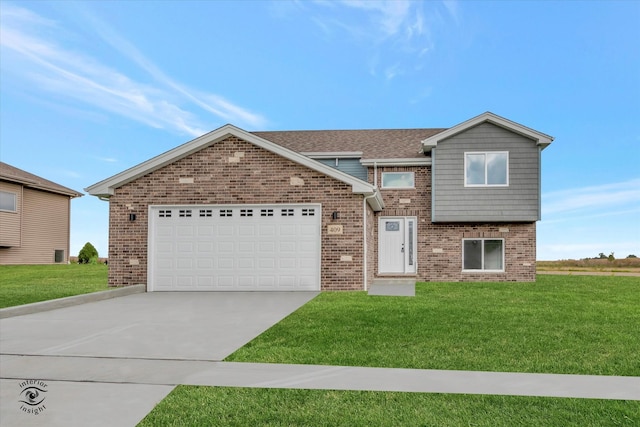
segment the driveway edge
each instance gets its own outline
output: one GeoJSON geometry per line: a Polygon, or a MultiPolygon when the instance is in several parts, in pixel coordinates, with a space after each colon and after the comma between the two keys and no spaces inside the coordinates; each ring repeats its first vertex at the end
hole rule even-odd
{"type": "Polygon", "coordinates": [[[144,293],[147,287],[142,283],[137,285],[129,286],[102,291],[56,299],[0,309],[0,319],[36,313],[93,302],[105,300],[138,293],[144,293]]]}

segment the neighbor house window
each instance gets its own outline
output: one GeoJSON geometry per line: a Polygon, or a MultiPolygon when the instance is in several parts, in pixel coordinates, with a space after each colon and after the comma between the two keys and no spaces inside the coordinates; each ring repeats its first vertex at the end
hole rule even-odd
{"type": "Polygon", "coordinates": [[[463,270],[468,271],[504,271],[504,239],[463,239],[463,270]]]}
{"type": "Polygon", "coordinates": [[[415,177],[414,172],[382,172],[382,188],[387,188],[404,189],[415,188],[415,177]]]}
{"type": "Polygon", "coordinates": [[[5,211],[16,212],[16,195],[17,194],[3,191],[0,191],[0,210],[5,211]]]}
{"type": "Polygon", "coordinates": [[[465,186],[508,186],[508,152],[469,152],[465,154],[465,186]]]}

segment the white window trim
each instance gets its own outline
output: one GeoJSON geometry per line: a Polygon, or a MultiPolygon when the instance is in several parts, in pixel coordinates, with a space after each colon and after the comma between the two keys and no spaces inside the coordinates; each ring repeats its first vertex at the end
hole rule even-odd
{"type": "Polygon", "coordinates": [[[505,238],[463,238],[462,241],[462,272],[467,273],[504,273],[505,271],[506,260],[505,257],[505,238]],[[482,241],[481,262],[484,268],[484,242],[488,240],[498,240],[502,242],[502,269],[465,269],[464,266],[465,257],[464,248],[464,241],[475,240],[482,241]]]}
{"type": "Polygon", "coordinates": [[[415,189],[415,172],[411,171],[406,171],[408,172],[382,172],[381,181],[381,188],[384,189],[402,190],[403,189],[415,189]],[[384,185],[384,176],[387,175],[400,175],[403,174],[411,174],[413,177],[413,185],[411,186],[407,186],[397,187],[393,186],[389,187],[384,185]]]}
{"type": "Polygon", "coordinates": [[[483,152],[464,152],[464,187],[509,187],[509,151],[485,151],[483,152]],[[506,162],[506,184],[487,184],[487,176],[488,172],[487,168],[486,155],[489,154],[506,154],[507,157],[506,162]],[[467,184],[467,161],[468,155],[477,155],[480,154],[485,155],[485,160],[484,164],[485,168],[484,173],[484,184],[467,184]]]}
{"type": "Polygon", "coordinates": [[[14,196],[13,197],[13,210],[7,209],[0,209],[0,212],[5,212],[16,213],[17,211],[17,205],[18,201],[17,194],[13,192],[7,191],[0,191],[2,193],[3,193],[14,196]]]}

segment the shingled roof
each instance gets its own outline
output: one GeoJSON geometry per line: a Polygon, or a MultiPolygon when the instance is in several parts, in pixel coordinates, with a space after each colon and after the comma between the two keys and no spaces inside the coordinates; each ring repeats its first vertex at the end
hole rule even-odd
{"type": "Polygon", "coordinates": [[[390,129],[368,130],[312,130],[290,131],[268,131],[250,132],[255,135],[297,152],[303,153],[318,152],[363,152],[362,159],[395,159],[424,158],[421,142],[425,139],[446,130],[442,128],[425,128],[423,129],[390,129]]]}
{"type": "Polygon", "coordinates": [[[54,193],[68,196],[72,198],[76,197],[80,197],[84,194],[63,186],[30,173],[18,168],[12,166],[3,162],[0,162],[0,180],[21,184],[26,187],[54,193]]]}

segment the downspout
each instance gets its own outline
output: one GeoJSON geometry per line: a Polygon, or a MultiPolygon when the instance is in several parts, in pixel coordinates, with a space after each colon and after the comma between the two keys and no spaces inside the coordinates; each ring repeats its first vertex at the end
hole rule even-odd
{"type": "Polygon", "coordinates": [[[378,188],[377,183],[378,185],[377,172],[377,164],[378,163],[374,162],[374,187],[377,188],[378,188]]]}
{"type": "Polygon", "coordinates": [[[367,230],[368,232],[367,223],[367,202],[369,198],[377,197],[375,192],[370,195],[363,198],[363,233],[364,237],[363,242],[363,274],[364,290],[367,291],[367,261],[368,255],[367,246],[367,230]]]}

